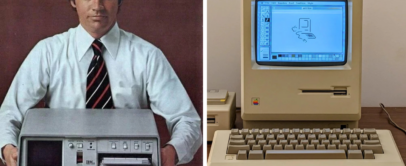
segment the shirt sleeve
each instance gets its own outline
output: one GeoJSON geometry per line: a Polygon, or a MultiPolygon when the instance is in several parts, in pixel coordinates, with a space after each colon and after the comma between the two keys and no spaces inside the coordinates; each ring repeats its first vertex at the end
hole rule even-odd
{"type": "Polygon", "coordinates": [[[151,53],[147,62],[147,91],[151,104],[151,109],[157,114],[165,118],[168,129],[172,139],[167,143],[175,147],[179,162],[176,164],[182,164],[190,162],[202,143],[202,136],[200,124],[201,124],[201,120],[189,97],[179,79],[164,55],[158,48],[151,53]]]}
{"type": "MultiPolygon", "coordinates": [[[[45,96],[49,80],[49,75],[46,46],[43,41],[37,44],[31,51],[22,64],[13,80],[11,85],[0,108],[0,148],[3,148],[5,145],[10,144],[17,146],[18,138],[24,117],[26,111],[34,106],[45,96]]],[[[2,152],[0,149],[0,159],[5,163],[2,152]]]]}

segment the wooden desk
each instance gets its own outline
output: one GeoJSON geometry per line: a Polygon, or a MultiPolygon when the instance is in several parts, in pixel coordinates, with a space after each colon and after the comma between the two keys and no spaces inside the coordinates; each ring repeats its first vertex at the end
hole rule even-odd
{"type": "MultiPolygon", "coordinates": [[[[359,128],[369,128],[384,129],[388,129],[391,131],[399,150],[405,164],[406,164],[406,134],[396,128],[388,122],[388,118],[385,112],[381,111],[381,107],[362,107],[361,118],[359,122],[359,128]]],[[[406,129],[406,108],[385,108],[390,114],[392,119],[400,126],[406,129]]],[[[236,125],[237,128],[243,128],[243,123],[239,112],[237,112],[236,125]]],[[[211,146],[211,144],[207,144],[207,157],[209,157],[211,146]]]]}

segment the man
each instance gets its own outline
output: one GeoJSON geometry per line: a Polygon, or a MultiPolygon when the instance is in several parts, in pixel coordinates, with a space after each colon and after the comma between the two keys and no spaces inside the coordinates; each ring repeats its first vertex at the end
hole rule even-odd
{"type": "Polygon", "coordinates": [[[45,99],[47,105],[51,108],[147,108],[149,99],[153,111],[166,119],[171,139],[161,151],[163,165],[174,165],[178,159],[177,164],[188,163],[202,143],[202,138],[200,130],[200,119],[189,98],[175,73],[161,51],[151,44],[132,34],[119,29],[115,20],[121,4],[121,0],[70,0],[71,5],[78,13],[80,25],[64,33],[42,40],[35,46],[21,66],[15,77],[0,109],[0,157],[10,166],[16,165],[16,160],[18,156],[17,139],[25,112],[36,105],[41,99],[45,99]]]}

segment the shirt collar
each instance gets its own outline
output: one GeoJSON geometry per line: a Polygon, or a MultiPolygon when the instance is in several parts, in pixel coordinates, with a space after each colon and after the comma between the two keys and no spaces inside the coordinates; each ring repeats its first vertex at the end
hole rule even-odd
{"type": "MultiPolygon", "coordinates": [[[[114,59],[116,59],[119,44],[120,34],[119,28],[117,23],[115,23],[115,25],[111,28],[109,32],[100,38],[100,42],[101,41],[108,52],[113,58],[114,59]]],[[[77,53],[77,57],[79,61],[83,58],[85,54],[91,47],[91,45],[95,39],[79,24],[77,28],[76,34],[75,39],[76,37],[77,53]]]]}

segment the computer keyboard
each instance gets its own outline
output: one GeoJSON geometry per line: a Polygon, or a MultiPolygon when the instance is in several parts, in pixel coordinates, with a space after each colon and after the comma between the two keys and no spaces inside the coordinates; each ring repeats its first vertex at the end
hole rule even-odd
{"type": "Polygon", "coordinates": [[[287,128],[274,128],[272,129],[237,129],[216,131],[212,144],[208,164],[210,166],[257,166],[280,165],[314,166],[321,164],[332,166],[363,166],[387,165],[394,166],[404,166],[404,164],[390,130],[378,130],[371,128],[362,129],[358,128],[351,129],[347,128],[343,129],[336,128],[332,129],[326,128],[305,128],[301,129],[295,128],[291,129],[287,128]]]}

